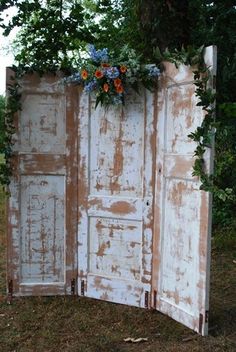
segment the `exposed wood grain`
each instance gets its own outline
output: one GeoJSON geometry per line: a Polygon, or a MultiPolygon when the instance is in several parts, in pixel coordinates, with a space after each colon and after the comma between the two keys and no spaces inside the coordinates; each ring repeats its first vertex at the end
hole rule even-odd
{"type": "MultiPolygon", "coordinates": [[[[187,136],[201,124],[205,114],[197,104],[193,79],[193,68],[181,65],[177,68],[172,63],[164,63],[165,69],[160,78],[157,92],[151,93],[143,89],[140,95],[128,92],[125,107],[95,108],[95,100],[73,86],[65,87],[61,82],[61,74],[40,77],[36,74],[27,75],[21,79],[22,109],[15,117],[16,132],[15,139],[13,164],[13,175],[10,186],[11,196],[8,205],[8,280],[12,280],[14,295],[38,295],[71,294],[71,282],[78,279],[78,294],[113,302],[149,308],[153,307],[203,335],[208,333],[211,195],[199,190],[200,183],[197,177],[192,177],[192,169],[195,159],[194,152],[197,145],[187,136]]],[[[205,60],[215,76],[215,50],[211,47],[206,49],[205,60]]],[[[205,155],[206,168],[209,172],[212,168],[212,153],[209,149],[205,155]]],[[[7,70],[8,84],[14,79],[13,71],[7,70]]]]}
{"type": "Polygon", "coordinates": [[[82,172],[79,189],[80,226],[79,235],[79,265],[81,278],[87,282],[85,296],[145,307],[144,291],[150,291],[152,248],[153,206],[155,155],[156,139],[155,121],[153,111],[155,105],[153,94],[143,91],[141,96],[134,94],[129,94],[125,107],[111,108],[107,110],[100,108],[94,109],[94,101],[89,101],[82,94],[80,102],[81,111],[79,119],[80,142],[79,155],[82,163],[79,167],[82,172]],[[98,285],[100,277],[109,282],[109,290],[106,285],[98,285]],[[136,293],[137,289],[141,297],[136,293]]]}
{"type": "MultiPolygon", "coordinates": [[[[207,334],[209,301],[209,281],[210,259],[211,198],[208,193],[199,190],[200,182],[197,177],[192,177],[192,166],[194,162],[194,152],[197,144],[187,136],[202,123],[205,113],[197,103],[193,81],[193,68],[181,64],[177,69],[171,63],[166,63],[164,73],[160,80],[158,95],[158,116],[157,163],[158,167],[157,176],[155,215],[159,224],[155,226],[153,254],[153,278],[152,282],[153,292],[157,292],[155,305],[157,309],[203,335],[207,334]]],[[[213,48],[206,48],[207,61],[214,71],[215,56],[213,48]]],[[[207,170],[211,170],[212,161],[211,150],[204,154],[207,170]]]]}
{"type": "MultiPolygon", "coordinates": [[[[14,166],[14,174],[10,187],[11,196],[9,200],[8,253],[8,279],[13,281],[13,295],[46,295],[71,293],[70,282],[77,274],[77,252],[76,248],[77,222],[77,177],[78,171],[77,164],[77,135],[76,131],[77,117],[77,89],[72,87],[65,88],[61,81],[61,76],[48,74],[41,77],[36,74],[27,74],[20,80],[22,108],[15,118],[17,129],[14,148],[15,156],[13,160],[14,166]]],[[[8,77],[12,74],[9,70],[8,77]]]]}

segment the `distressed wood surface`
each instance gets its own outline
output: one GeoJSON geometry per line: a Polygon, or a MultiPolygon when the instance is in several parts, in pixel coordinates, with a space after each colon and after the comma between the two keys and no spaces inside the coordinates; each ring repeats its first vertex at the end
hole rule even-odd
{"type": "Polygon", "coordinates": [[[125,108],[118,107],[105,110],[101,108],[94,109],[95,102],[82,93],[80,100],[79,131],[79,157],[80,161],[79,168],[80,172],[79,181],[79,249],[78,253],[79,267],[79,281],[78,290],[81,295],[81,282],[83,282],[83,295],[115,302],[144,307],[145,303],[145,291],[151,292],[151,271],[153,211],[155,148],[155,95],[144,91],[139,95],[129,94],[125,108]]]}
{"type": "MultiPolygon", "coordinates": [[[[13,280],[13,295],[31,295],[70,294],[71,279],[77,276],[77,252],[76,248],[77,220],[77,136],[76,131],[78,113],[77,108],[77,89],[70,87],[65,88],[61,81],[61,76],[47,75],[40,77],[36,74],[30,74],[23,77],[20,82],[21,88],[21,100],[22,108],[15,118],[17,132],[15,138],[13,165],[14,171],[10,186],[10,196],[8,208],[8,281],[13,280]]],[[[7,75],[7,84],[11,83],[13,72],[8,68],[7,75]]]]}
{"type": "MultiPolygon", "coordinates": [[[[70,86],[66,88],[60,83],[62,77],[51,75],[26,75],[22,80],[22,110],[15,119],[17,131],[13,162],[14,174],[11,181],[8,211],[8,279],[13,281],[14,295],[34,295],[71,294],[71,281],[79,279],[76,288],[79,295],[135,306],[157,309],[205,336],[208,331],[211,209],[211,195],[199,190],[200,184],[198,178],[192,176],[196,144],[187,136],[201,124],[205,114],[197,104],[193,79],[193,68],[182,65],[177,69],[172,63],[164,63],[165,69],[160,78],[157,93],[151,93],[145,90],[139,94],[128,93],[125,107],[95,108],[95,101],[80,89],[70,86]]],[[[208,47],[205,53],[205,60],[211,71],[212,76],[209,85],[213,86],[216,64],[215,47],[208,47]]],[[[205,153],[206,169],[211,172],[213,164],[211,148],[205,153]]],[[[7,70],[9,84],[11,80],[12,71],[7,70]]]]}
{"type": "MultiPolygon", "coordinates": [[[[198,101],[195,95],[195,87],[193,83],[193,75],[191,67],[182,65],[177,69],[173,64],[165,63],[165,70],[160,80],[158,95],[158,109],[157,168],[155,206],[155,227],[154,232],[152,289],[153,295],[153,305],[157,309],[186,325],[201,334],[206,335],[208,331],[209,290],[211,209],[211,194],[199,190],[200,182],[196,177],[192,177],[192,167],[194,163],[194,151],[197,145],[187,136],[200,126],[205,114],[201,107],[196,105],[198,101]]],[[[211,68],[211,74],[215,75],[215,47],[208,47],[205,53],[205,60],[211,68]]],[[[208,171],[212,171],[212,149],[208,149],[204,156],[208,171]]]]}

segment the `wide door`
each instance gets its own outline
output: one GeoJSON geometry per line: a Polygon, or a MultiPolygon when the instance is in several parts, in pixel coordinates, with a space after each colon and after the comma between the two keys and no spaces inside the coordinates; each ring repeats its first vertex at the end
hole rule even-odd
{"type": "MultiPolygon", "coordinates": [[[[20,79],[21,109],[15,117],[16,129],[13,163],[13,175],[9,189],[11,194],[8,209],[8,276],[9,294],[20,295],[36,295],[67,294],[74,293],[77,270],[76,232],[77,224],[77,139],[76,131],[77,117],[77,89],[73,87],[65,88],[60,76],[50,74],[40,77],[36,74],[29,74],[20,79]]],[[[13,71],[7,70],[7,86],[14,85],[13,71]]]]}
{"type": "MultiPolygon", "coordinates": [[[[164,72],[160,80],[158,96],[158,116],[157,165],[156,192],[155,223],[153,254],[153,307],[170,316],[174,319],[202,334],[207,334],[208,327],[209,301],[209,289],[211,222],[211,197],[209,193],[199,190],[201,183],[198,178],[192,176],[194,162],[195,158],[194,153],[197,146],[188,136],[192,131],[193,133],[202,122],[205,114],[201,106],[197,106],[198,100],[195,94],[195,86],[193,82],[193,68],[182,65],[177,68],[172,64],[166,63],[164,72]]],[[[214,47],[207,47],[205,54],[205,61],[211,72],[211,78],[209,82],[209,87],[213,88],[214,77],[216,68],[216,53],[214,47]]],[[[212,173],[212,147],[204,155],[206,171],[212,173]]]]}
{"type": "Polygon", "coordinates": [[[79,294],[99,299],[142,307],[149,305],[151,274],[154,182],[155,170],[156,107],[155,96],[144,91],[139,95],[128,95],[125,107],[98,108],[94,108],[95,102],[83,93],[80,98],[79,131],[79,187],[78,191],[79,199],[79,247],[78,251],[79,269],[79,294]]]}

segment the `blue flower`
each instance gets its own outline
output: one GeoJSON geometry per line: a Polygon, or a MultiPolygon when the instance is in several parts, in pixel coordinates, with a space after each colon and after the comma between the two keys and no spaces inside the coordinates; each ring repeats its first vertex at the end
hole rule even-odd
{"type": "Polygon", "coordinates": [[[105,73],[107,77],[111,79],[115,79],[115,78],[119,77],[120,72],[119,71],[117,67],[111,67],[107,69],[106,69],[105,73]]]}
{"type": "Polygon", "coordinates": [[[79,73],[74,73],[74,74],[68,77],[67,77],[64,79],[65,83],[81,83],[82,81],[81,74],[79,73]]]}
{"type": "Polygon", "coordinates": [[[160,74],[160,69],[155,65],[150,65],[150,67],[148,67],[149,73],[147,74],[151,77],[158,77],[160,74]]]}
{"type": "Polygon", "coordinates": [[[93,81],[88,82],[84,87],[85,92],[88,93],[93,92],[91,91],[96,90],[97,87],[96,80],[91,80],[93,81]]]}
{"type": "Polygon", "coordinates": [[[108,50],[107,48],[96,50],[94,45],[89,44],[88,47],[88,51],[90,56],[93,61],[97,63],[104,62],[108,62],[109,59],[108,50]]]}

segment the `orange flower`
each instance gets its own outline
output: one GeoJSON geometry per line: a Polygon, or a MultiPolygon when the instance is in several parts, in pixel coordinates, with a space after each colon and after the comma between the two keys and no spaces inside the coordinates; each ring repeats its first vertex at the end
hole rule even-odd
{"type": "Polygon", "coordinates": [[[99,79],[103,77],[103,75],[102,71],[98,70],[96,70],[94,76],[95,74],[95,77],[99,79]]]}
{"type": "Polygon", "coordinates": [[[120,71],[121,73],[125,73],[127,71],[127,67],[125,65],[121,65],[120,67],[120,71]]]}
{"type": "Polygon", "coordinates": [[[124,92],[123,86],[121,85],[120,85],[116,87],[116,92],[120,94],[124,92]]]}
{"type": "Polygon", "coordinates": [[[103,86],[103,90],[107,93],[109,90],[109,86],[106,82],[103,86]]]}
{"type": "Polygon", "coordinates": [[[81,75],[82,79],[86,80],[88,77],[88,73],[85,69],[81,71],[81,75]]]}
{"type": "Polygon", "coordinates": [[[122,82],[121,79],[117,78],[114,80],[114,86],[116,87],[120,86],[122,82]]]}
{"type": "Polygon", "coordinates": [[[106,63],[102,63],[101,66],[105,68],[111,67],[110,66],[110,64],[106,63]]]}

